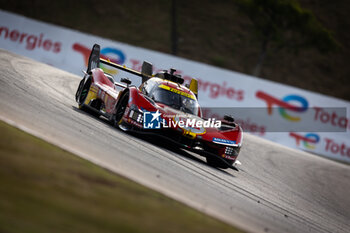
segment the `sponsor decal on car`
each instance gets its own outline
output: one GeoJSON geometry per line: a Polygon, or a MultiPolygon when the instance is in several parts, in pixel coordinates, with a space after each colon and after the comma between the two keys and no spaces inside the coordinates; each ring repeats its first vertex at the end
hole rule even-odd
{"type": "Polygon", "coordinates": [[[183,96],[190,98],[195,100],[196,99],[193,95],[177,89],[173,88],[170,87],[162,84],[158,86],[161,88],[169,91],[170,91],[183,96]]]}
{"type": "Polygon", "coordinates": [[[224,145],[237,146],[239,145],[235,143],[237,142],[235,141],[230,140],[219,138],[217,138],[215,137],[211,140],[215,143],[224,145]]]}

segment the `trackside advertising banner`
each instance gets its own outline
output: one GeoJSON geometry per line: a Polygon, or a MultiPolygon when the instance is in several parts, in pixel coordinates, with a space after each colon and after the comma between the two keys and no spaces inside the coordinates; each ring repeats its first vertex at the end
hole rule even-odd
{"type": "MultiPolygon", "coordinates": [[[[154,67],[154,72],[175,67],[187,83],[194,77],[199,80],[199,101],[204,110],[205,117],[221,119],[226,113],[232,115],[245,131],[293,148],[296,148],[350,163],[350,102],[322,95],[296,88],[264,80],[258,78],[165,54],[90,35],[61,27],[41,22],[0,10],[0,48],[19,54],[82,76],[82,70],[86,68],[88,57],[93,44],[97,43],[101,45],[101,54],[114,62],[125,65],[133,69],[140,70],[143,60],[151,62],[154,67]]],[[[104,67],[107,72],[115,76],[117,82],[122,74],[104,67]]],[[[129,76],[134,85],[139,85],[141,79],[129,76]]]]}

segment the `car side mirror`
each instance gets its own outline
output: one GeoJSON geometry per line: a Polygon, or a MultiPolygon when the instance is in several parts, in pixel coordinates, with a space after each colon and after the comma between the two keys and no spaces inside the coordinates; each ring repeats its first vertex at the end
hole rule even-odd
{"type": "Polygon", "coordinates": [[[234,118],[230,115],[224,115],[224,120],[226,120],[228,122],[234,122],[234,118]]]}
{"type": "Polygon", "coordinates": [[[130,85],[132,83],[130,79],[128,78],[121,78],[121,80],[120,81],[128,85],[130,85]]]}
{"type": "Polygon", "coordinates": [[[153,67],[152,64],[146,61],[143,61],[142,68],[141,67],[142,83],[143,83],[148,80],[150,76],[152,76],[153,71],[153,67]]]}

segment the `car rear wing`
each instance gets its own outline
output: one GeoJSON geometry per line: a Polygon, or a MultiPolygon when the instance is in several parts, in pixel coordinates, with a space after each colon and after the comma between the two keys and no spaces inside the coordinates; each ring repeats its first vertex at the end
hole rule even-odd
{"type": "Polygon", "coordinates": [[[109,60],[100,57],[100,45],[96,44],[94,44],[90,54],[88,62],[87,73],[89,73],[92,69],[97,68],[99,67],[100,63],[108,65],[112,67],[132,74],[138,76],[142,78],[142,83],[146,81],[150,78],[152,77],[153,68],[151,63],[150,63],[146,61],[143,62],[141,72],[131,69],[125,66],[112,62],[109,60]]]}
{"type": "MultiPolygon", "coordinates": [[[[141,72],[132,69],[122,65],[112,62],[109,60],[100,57],[100,45],[96,44],[94,44],[90,54],[88,62],[87,73],[89,73],[92,69],[97,68],[99,68],[100,63],[102,63],[123,71],[125,71],[134,75],[138,76],[142,78],[142,83],[153,77],[152,72],[153,74],[153,68],[152,64],[146,61],[144,61],[142,65],[141,72]]],[[[193,78],[189,86],[189,88],[198,98],[198,82],[197,80],[193,78]]]]}

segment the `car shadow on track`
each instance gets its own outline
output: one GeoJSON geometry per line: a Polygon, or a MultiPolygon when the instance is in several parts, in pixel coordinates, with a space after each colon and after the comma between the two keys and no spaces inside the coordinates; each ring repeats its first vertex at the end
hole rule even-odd
{"type": "Polygon", "coordinates": [[[142,135],[138,134],[135,132],[126,132],[118,129],[106,118],[102,116],[99,116],[94,112],[90,110],[82,110],[76,107],[77,106],[72,106],[72,109],[77,112],[85,115],[100,122],[104,123],[110,128],[114,130],[118,130],[119,132],[124,133],[128,135],[130,135],[150,144],[169,151],[188,159],[189,159],[209,168],[218,171],[223,174],[232,177],[237,177],[229,172],[227,172],[231,170],[225,170],[214,167],[207,164],[203,159],[204,157],[196,154],[196,156],[195,156],[191,154],[193,152],[189,152],[175,145],[173,145],[167,140],[165,138],[147,135],[142,135]]]}
{"type": "MultiPolygon", "coordinates": [[[[183,149],[169,143],[169,141],[163,138],[159,137],[155,137],[142,135],[138,135],[137,133],[127,133],[158,147],[169,151],[181,156],[182,157],[189,159],[210,169],[212,169],[224,174],[232,177],[236,177],[236,176],[228,172],[230,170],[225,170],[214,167],[211,166],[206,163],[204,159],[205,157],[199,155],[193,152],[190,152],[185,149],[183,149]]],[[[204,170],[203,168],[200,169],[204,170]]]]}

